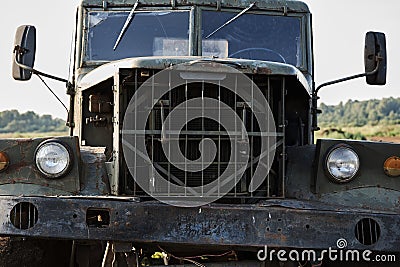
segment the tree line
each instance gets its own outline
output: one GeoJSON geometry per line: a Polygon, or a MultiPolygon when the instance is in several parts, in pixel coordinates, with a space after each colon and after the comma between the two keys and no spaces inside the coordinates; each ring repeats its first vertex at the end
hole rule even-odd
{"type": "Polygon", "coordinates": [[[0,133],[35,133],[58,132],[67,132],[66,122],[63,120],[58,118],[54,118],[50,115],[39,115],[32,111],[28,111],[24,113],[20,113],[16,110],[8,110],[0,112],[0,133]]]}
{"type": "MultiPolygon", "coordinates": [[[[319,107],[323,112],[318,117],[319,125],[323,127],[351,126],[356,127],[361,127],[367,125],[376,125],[381,124],[385,125],[400,124],[400,98],[395,98],[391,97],[380,100],[373,99],[364,101],[349,100],[345,103],[341,102],[337,105],[328,105],[321,103],[319,107]]],[[[64,120],[58,118],[54,118],[50,115],[39,115],[32,111],[21,113],[16,110],[8,110],[0,112],[0,133],[26,133],[35,132],[39,133],[54,132],[66,132],[67,128],[64,120]]]]}
{"type": "Polygon", "coordinates": [[[345,103],[341,102],[337,105],[327,105],[322,102],[319,107],[323,113],[318,116],[319,125],[324,127],[347,126],[361,127],[367,125],[373,125],[384,124],[382,125],[396,124],[400,123],[400,98],[395,98],[392,97],[388,98],[384,98],[381,100],[375,100],[377,99],[363,101],[349,100],[345,103]]]}

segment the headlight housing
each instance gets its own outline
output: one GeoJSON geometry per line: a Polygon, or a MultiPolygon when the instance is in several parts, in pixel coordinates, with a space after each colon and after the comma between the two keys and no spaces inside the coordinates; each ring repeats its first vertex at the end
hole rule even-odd
{"type": "Polygon", "coordinates": [[[328,154],[326,158],[326,169],[329,174],[329,178],[333,181],[337,183],[343,183],[350,182],[356,175],[358,171],[360,166],[360,162],[359,158],[357,154],[354,150],[347,146],[341,145],[343,146],[337,146],[332,149],[328,154]]]}
{"type": "Polygon", "coordinates": [[[72,165],[72,160],[70,150],[66,145],[53,140],[43,142],[39,145],[35,153],[35,162],[38,169],[45,177],[50,178],[57,178],[61,177],[67,173],[70,169],[72,165]]]}

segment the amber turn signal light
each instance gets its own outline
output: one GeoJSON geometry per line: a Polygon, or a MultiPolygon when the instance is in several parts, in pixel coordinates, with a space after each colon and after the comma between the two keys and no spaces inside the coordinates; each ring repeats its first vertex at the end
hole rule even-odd
{"type": "Polygon", "coordinates": [[[386,161],[384,163],[384,170],[385,174],[391,177],[395,177],[400,176],[400,158],[395,156],[393,156],[386,159],[386,161]]]}
{"type": "Polygon", "coordinates": [[[9,159],[6,153],[0,151],[0,172],[4,171],[9,165],[9,159]]]}

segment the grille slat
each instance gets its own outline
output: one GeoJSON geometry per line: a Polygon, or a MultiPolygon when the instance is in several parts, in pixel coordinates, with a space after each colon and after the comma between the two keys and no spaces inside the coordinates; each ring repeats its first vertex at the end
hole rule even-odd
{"type": "Polygon", "coordinates": [[[356,224],[355,231],[355,236],[356,238],[361,244],[366,245],[372,245],[379,241],[380,235],[380,227],[378,223],[378,222],[371,218],[363,218],[356,224]]]}
{"type": "Polygon", "coordinates": [[[12,225],[18,229],[23,230],[25,230],[31,228],[37,223],[38,219],[38,211],[34,204],[27,202],[20,202],[14,206],[10,213],[10,221],[12,225]]]}

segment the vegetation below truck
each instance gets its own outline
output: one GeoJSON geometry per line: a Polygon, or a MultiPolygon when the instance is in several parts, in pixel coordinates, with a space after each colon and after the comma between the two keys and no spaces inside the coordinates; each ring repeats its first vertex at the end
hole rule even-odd
{"type": "MultiPolygon", "coordinates": [[[[70,99],[68,125],[71,136],[31,139],[0,139],[0,206],[0,234],[5,235],[66,240],[71,244],[71,266],[111,266],[157,266],[161,264],[173,266],[265,266],[260,254],[261,248],[315,250],[315,255],[329,247],[349,244],[350,249],[394,253],[400,245],[398,208],[400,197],[398,144],[328,139],[314,140],[314,131],[318,130],[318,92],[322,87],[364,76],[368,84],[383,85],[386,81],[386,39],[382,32],[367,32],[365,40],[365,72],[314,87],[314,80],[311,14],[306,4],[298,0],[229,1],[176,1],[152,0],[137,1],[117,0],[110,1],[82,0],[77,12],[71,78],[63,79],[35,69],[36,27],[28,25],[19,27],[16,34],[12,77],[26,82],[33,75],[55,79],[65,83],[70,99]],[[154,254],[162,258],[153,260],[154,254]]],[[[310,256],[308,264],[329,264],[329,260],[310,256]]],[[[278,266],[286,264],[284,260],[272,256],[268,259],[278,266]]]]}

